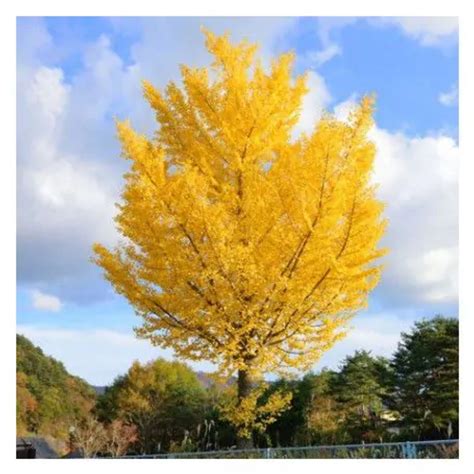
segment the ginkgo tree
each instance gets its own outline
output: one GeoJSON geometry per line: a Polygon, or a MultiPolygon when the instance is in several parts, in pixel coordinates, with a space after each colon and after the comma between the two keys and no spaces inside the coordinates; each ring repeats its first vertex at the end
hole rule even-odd
{"type": "Polygon", "coordinates": [[[373,99],[366,96],[345,122],[325,113],[308,134],[292,135],[300,115],[304,95],[308,92],[305,76],[293,77],[294,54],[283,54],[266,67],[255,56],[256,46],[245,41],[233,46],[227,35],[219,37],[205,30],[207,50],[215,57],[210,68],[181,67],[182,85],[170,82],[163,94],[144,81],[144,95],[156,115],[159,127],[153,139],[135,132],[127,121],[117,123],[124,156],[131,161],[115,223],[125,239],[112,251],[96,243],[94,259],[118,293],[124,295],[144,322],[136,331],[138,335],[189,360],[209,360],[224,374],[238,374],[238,396],[230,418],[239,430],[241,439],[248,438],[258,413],[281,412],[288,399],[274,397],[266,407],[257,407],[251,381],[265,373],[310,368],[346,331],[348,319],[367,305],[368,295],[380,279],[381,267],[377,261],[385,252],[377,246],[386,226],[371,177],[376,147],[366,137],[372,123],[373,99]]]}

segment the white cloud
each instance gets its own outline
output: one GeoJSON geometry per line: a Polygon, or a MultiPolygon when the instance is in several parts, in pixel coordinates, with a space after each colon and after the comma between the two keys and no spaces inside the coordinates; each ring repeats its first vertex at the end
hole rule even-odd
{"type": "Polygon", "coordinates": [[[351,96],[344,101],[334,105],[333,112],[335,116],[338,120],[347,121],[350,113],[357,106],[358,102],[358,96],[355,92],[351,96]]]}
{"type": "Polygon", "coordinates": [[[293,139],[303,132],[311,132],[320,118],[323,112],[327,107],[332,99],[324,79],[321,75],[313,71],[308,71],[307,86],[309,91],[303,99],[302,108],[299,120],[293,131],[293,139]]]}
{"type": "Polygon", "coordinates": [[[398,317],[394,314],[382,312],[363,316],[357,316],[349,323],[349,329],[345,338],[337,343],[327,352],[322,357],[315,367],[316,370],[326,367],[336,370],[347,355],[351,355],[357,350],[364,350],[371,351],[373,356],[378,356],[391,357],[397,347],[400,338],[401,332],[409,332],[413,324],[413,319],[405,317],[398,317]]]}
{"type": "Polygon", "coordinates": [[[392,250],[386,260],[386,268],[381,286],[390,298],[425,303],[457,303],[458,295],[458,177],[459,147],[451,137],[446,136],[408,137],[400,133],[393,133],[374,127],[370,134],[378,149],[375,167],[374,181],[380,183],[379,195],[387,205],[386,214],[389,219],[389,228],[383,243],[392,250]]]}
{"type": "Polygon", "coordinates": [[[424,271],[416,275],[416,281],[425,287],[424,295],[427,300],[435,302],[453,301],[457,301],[458,295],[458,279],[457,275],[458,267],[458,246],[444,247],[434,249],[426,252],[422,257],[422,267],[424,271]]]}
{"type": "Polygon", "coordinates": [[[63,74],[61,69],[55,68],[39,67],[34,74],[32,86],[30,90],[30,98],[32,103],[37,105],[48,122],[47,126],[54,127],[57,119],[61,114],[67,102],[68,98],[69,87],[63,84],[63,74]]]}
{"type": "Polygon", "coordinates": [[[66,79],[64,71],[57,67],[46,66],[41,60],[55,55],[54,43],[42,21],[19,23],[19,44],[17,86],[22,93],[18,95],[17,162],[17,204],[18,278],[20,282],[44,286],[77,299],[84,299],[84,293],[95,287],[103,291],[97,283],[100,272],[89,262],[92,242],[97,241],[110,245],[117,240],[113,219],[115,212],[114,202],[118,200],[127,163],[119,158],[120,150],[115,135],[114,117],[129,118],[137,129],[151,134],[155,127],[154,115],[142,97],[141,80],[146,78],[160,87],[171,79],[178,79],[178,63],[209,64],[210,57],[206,51],[200,26],[204,25],[219,33],[232,29],[233,40],[239,40],[246,35],[250,40],[262,42],[262,54],[268,58],[275,40],[297,20],[289,18],[251,18],[238,20],[234,18],[184,18],[172,21],[165,18],[122,19],[113,20],[119,30],[136,29],[138,40],[131,46],[131,63],[127,65],[114,51],[110,39],[103,35],[88,43],[75,42],[75,52],[79,51],[81,67],[66,79]]]}
{"type": "Polygon", "coordinates": [[[18,113],[21,118],[18,129],[18,148],[17,198],[18,212],[17,230],[18,246],[18,270],[20,281],[28,280],[34,283],[70,277],[78,269],[87,272],[89,264],[90,246],[94,240],[99,239],[109,242],[114,241],[115,235],[112,219],[115,211],[114,204],[117,195],[115,178],[118,174],[112,167],[99,160],[91,160],[73,148],[73,142],[81,144],[90,140],[80,124],[86,122],[79,121],[69,128],[66,117],[70,118],[71,95],[75,93],[74,87],[65,83],[61,69],[41,66],[37,68],[20,67],[18,82],[23,91],[18,101],[18,113]],[[63,141],[70,141],[67,147],[63,141]]]}
{"type": "Polygon", "coordinates": [[[441,104],[448,107],[455,106],[457,106],[458,102],[458,89],[456,85],[453,85],[450,90],[439,94],[438,99],[441,104]]]}
{"type": "Polygon", "coordinates": [[[447,41],[457,41],[458,27],[458,21],[457,17],[382,17],[371,21],[376,21],[383,25],[393,25],[398,26],[405,35],[418,41],[424,46],[437,46],[441,45],[447,41]]]}
{"type": "MultiPolygon", "coordinates": [[[[459,148],[453,138],[442,134],[436,136],[410,137],[400,132],[391,132],[374,126],[369,133],[369,138],[375,142],[377,153],[374,168],[373,181],[379,184],[379,197],[386,205],[385,215],[389,220],[389,227],[381,244],[391,249],[389,254],[384,260],[385,266],[380,289],[389,304],[397,305],[411,303],[456,304],[458,300],[458,184],[459,148]]],[[[357,99],[354,95],[334,107],[334,115],[341,120],[346,120],[350,111],[356,106],[357,99]]]]}
{"type": "MultiPolygon", "coordinates": [[[[148,341],[138,339],[131,333],[127,333],[105,329],[74,329],[44,328],[27,325],[19,325],[16,332],[25,336],[36,345],[40,346],[45,353],[63,362],[67,370],[72,374],[83,378],[93,385],[107,385],[113,382],[114,378],[120,374],[124,374],[135,360],[145,363],[158,357],[162,357],[168,360],[173,360],[173,353],[169,350],[165,350],[154,347],[148,341]]],[[[213,367],[210,363],[189,363],[196,370],[212,371],[213,367]]]]}
{"type": "Polygon", "coordinates": [[[317,68],[321,66],[335,57],[342,54],[342,48],[335,43],[328,43],[323,49],[316,51],[308,53],[306,57],[313,67],[317,68]]]}
{"type": "Polygon", "coordinates": [[[335,57],[342,55],[343,51],[341,45],[336,43],[332,38],[332,33],[358,21],[358,18],[354,17],[321,17],[314,20],[314,35],[321,45],[321,48],[317,50],[310,50],[300,57],[299,59],[304,66],[312,69],[317,68],[330,61],[335,57]]]}
{"type": "Polygon", "coordinates": [[[38,290],[33,290],[31,294],[32,298],[32,304],[34,308],[39,310],[57,312],[61,310],[62,304],[59,298],[55,296],[43,293],[38,290]]]}

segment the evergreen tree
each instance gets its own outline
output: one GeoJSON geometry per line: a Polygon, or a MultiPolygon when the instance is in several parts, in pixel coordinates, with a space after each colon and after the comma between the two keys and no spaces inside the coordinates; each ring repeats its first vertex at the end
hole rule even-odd
{"type": "Polygon", "coordinates": [[[305,413],[305,423],[309,441],[305,444],[334,444],[338,443],[340,438],[339,427],[344,415],[341,405],[337,402],[334,391],[334,386],[338,376],[337,372],[325,369],[323,369],[319,374],[310,376],[311,384],[311,396],[309,400],[309,404],[306,408],[305,413]]]}
{"type": "Polygon", "coordinates": [[[458,320],[454,318],[447,318],[438,316],[430,320],[425,320],[416,323],[411,333],[403,333],[401,342],[393,360],[394,377],[391,400],[391,405],[402,415],[402,426],[405,436],[410,435],[420,439],[435,439],[458,436],[458,415],[459,383],[458,363],[459,359],[458,336],[458,320]]]}
{"type": "Polygon", "coordinates": [[[384,424],[381,416],[384,410],[383,402],[388,390],[386,383],[389,377],[390,369],[388,360],[382,357],[372,357],[368,351],[356,351],[354,355],[346,357],[341,367],[340,371],[333,384],[333,393],[340,407],[344,411],[343,422],[343,429],[346,435],[342,441],[352,442],[371,441],[381,441],[384,434],[384,424]]]}

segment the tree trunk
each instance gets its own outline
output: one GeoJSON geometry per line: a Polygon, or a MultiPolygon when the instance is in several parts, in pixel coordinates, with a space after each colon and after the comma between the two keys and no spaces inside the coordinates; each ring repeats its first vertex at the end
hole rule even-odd
{"type": "MultiPolygon", "coordinates": [[[[239,406],[241,401],[249,395],[251,391],[251,381],[247,371],[239,370],[237,383],[238,387],[238,398],[239,406]]],[[[238,435],[237,438],[237,449],[253,449],[253,441],[252,437],[248,438],[245,438],[238,435]]]]}

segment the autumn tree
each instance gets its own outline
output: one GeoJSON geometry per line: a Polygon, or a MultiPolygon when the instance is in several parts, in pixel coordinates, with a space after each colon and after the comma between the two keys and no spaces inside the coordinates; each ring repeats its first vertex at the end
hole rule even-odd
{"type": "Polygon", "coordinates": [[[104,451],[107,445],[107,433],[105,427],[96,418],[90,415],[81,421],[79,425],[74,427],[73,436],[74,446],[77,447],[85,458],[94,458],[99,452],[104,451]]]}
{"type": "Polygon", "coordinates": [[[320,374],[307,373],[301,380],[289,380],[284,378],[272,383],[269,389],[270,392],[276,391],[291,392],[292,396],[290,407],[281,415],[275,423],[268,427],[267,431],[272,446],[305,446],[313,444],[317,441],[323,444],[328,444],[328,437],[314,436],[315,431],[318,435],[322,431],[329,432],[333,428],[336,412],[328,397],[330,379],[336,374],[324,368],[320,374]],[[321,422],[320,423],[312,419],[315,414],[321,422]],[[319,429],[322,424],[324,428],[319,429]]]}
{"type": "Polygon", "coordinates": [[[106,438],[105,449],[113,458],[125,455],[130,445],[137,441],[138,437],[137,429],[135,425],[127,423],[120,419],[116,419],[109,424],[106,429],[106,438]]]}
{"type": "Polygon", "coordinates": [[[62,363],[51,357],[45,355],[40,348],[35,346],[25,337],[17,334],[16,341],[17,387],[17,422],[18,434],[33,433],[45,436],[50,436],[63,441],[67,440],[69,427],[77,421],[86,417],[94,406],[96,397],[93,388],[83,380],[68,373],[62,363]]]}
{"type": "Polygon", "coordinates": [[[307,369],[344,334],[346,321],[367,304],[367,296],[377,283],[382,269],[374,262],[384,253],[377,246],[386,226],[381,217],[383,206],[377,199],[371,179],[375,150],[366,135],[372,123],[373,99],[365,97],[346,122],[325,114],[309,133],[293,137],[292,132],[299,118],[303,97],[308,91],[304,76],[292,77],[293,54],[283,54],[267,68],[255,57],[256,46],[245,42],[232,46],[227,36],[218,37],[206,31],[206,46],[215,59],[210,69],[181,66],[182,86],[171,81],[163,94],[144,81],[144,95],[156,115],[158,130],[152,139],[135,132],[127,122],[117,123],[124,156],[131,161],[115,223],[125,240],[112,251],[96,243],[95,260],[118,293],[124,295],[144,321],[136,333],[159,347],[172,348],[177,355],[188,360],[207,360],[216,364],[222,373],[238,373],[238,401],[234,410],[236,426],[253,394],[251,380],[267,372],[285,373],[290,368],[307,369]]]}
{"type": "Polygon", "coordinates": [[[38,405],[37,401],[28,389],[28,378],[26,374],[22,372],[17,372],[16,377],[16,401],[17,399],[16,412],[17,435],[24,435],[31,431],[34,431],[35,425],[33,420],[37,411],[38,405]]]}
{"type": "Polygon", "coordinates": [[[135,361],[124,376],[118,377],[99,399],[97,409],[99,419],[109,423],[115,420],[122,420],[134,425],[137,430],[137,437],[135,445],[139,452],[148,453],[154,453],[160,450],[168,450],[171,444],[181,442],[186,432],[194,429],[203,421],[206,407],[205,390],[193,371],[184,364],[175,361],[169,362],[163,359],[157,359],[145,365],[135,361]]]}

